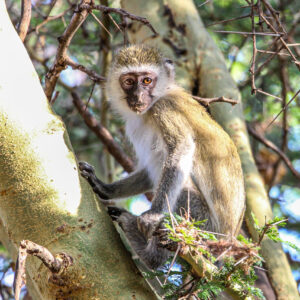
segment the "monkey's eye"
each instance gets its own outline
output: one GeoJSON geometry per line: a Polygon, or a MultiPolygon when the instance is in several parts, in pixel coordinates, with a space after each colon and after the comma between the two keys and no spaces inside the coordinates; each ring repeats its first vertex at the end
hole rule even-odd
{"type": "Polygon", "coordinates": [[[149,85],[152,81],[152,79],[148,77],[145,77],[143,80],[143,84],[149,85]]]}
{"type": "Polygon", "coordinates": [[[128,78],[123,82],[127,85],[133,85],[134,84],[134,80],[130,78],[128,78]]]}

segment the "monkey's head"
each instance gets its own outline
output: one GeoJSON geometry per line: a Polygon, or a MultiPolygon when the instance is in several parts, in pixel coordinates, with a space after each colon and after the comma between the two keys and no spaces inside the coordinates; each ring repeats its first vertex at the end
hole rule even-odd
{"type": "Polygon", "coordinates": [[[161,53],[156,48],[143,45],[134,45],[121,49],[115,56],[108,76],[107,85],[107,92],[114,108],[118,110],[121,114],[133,112],[137,114],[144,114],[160,97],[164,95],[170,86],[174,84],[174,67],[172,61],[163,57],[161,53]]]}

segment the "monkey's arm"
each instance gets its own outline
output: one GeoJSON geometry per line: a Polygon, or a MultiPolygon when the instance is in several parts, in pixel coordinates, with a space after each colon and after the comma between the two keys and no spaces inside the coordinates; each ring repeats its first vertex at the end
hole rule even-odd
{"type": "Polygon", "coordinates": [[[128,197],[146,192],[152,190],[152,183],[145,169],[135,172],[131,174],[125,178],[115,182],[111,184],[106,184],[99,180],[96,176],[94,170],[92,166],[85,162],[80,162],[79,166],[82,176],[87,179],[94,191],[101,199],[105,200],[128,197]]]}
{"type": "Polygon", "coordinates": [[[192,169],[195,146],[193,139],[190,135],[184,138],[180,138],[175,141],[175,147],[169,148],[170,150],[162,170],[162,174],[160,179],[160,183],[153,199],[151,209],[138,218],[138,224],[139,230],[143,233],[146,238],[150,238],[161,222],[165,213],[169,212],[168,206],[170,206],[171,213],[175,211],[178,198],[187,179],[190,174],[192,169]]]}

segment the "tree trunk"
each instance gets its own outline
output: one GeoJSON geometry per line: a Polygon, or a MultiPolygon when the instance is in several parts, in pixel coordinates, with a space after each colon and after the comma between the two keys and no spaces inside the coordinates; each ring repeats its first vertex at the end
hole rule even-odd
{"type": "Polygon", "coordinates": [[[26,264],[27,284],[30,293],[35,300],[42,299],[155,299],[154,294],[139,273],[121,242],[119,236],[101,204],[97,202],[94,193],[86,182],[79,175],[75,157],[72,150],[67,133],[61,119],[52,112],[35,71],[22,43],[9,20],[4,1],[0,1],[0,141],[0,238],[15,261],[21,239],[27,239],[46,247],[55,255],[63,252],[73,257],[73,264],[61,274],[56,274],[56,281],[51,272],[36,257],[29,257],[26,264]]]}
{"type": "MultiPolygon", "coordinates": [[[[217,97],[221,96],[241,100],[240,94],[226,67],[223,56],[205,29],[192,0],[156,0],[150,1],[128,0],[121,0],[122,7],[132,13],[146,17],[160,34],[154,39],[148,28],[135,23],[129,30],[131,43],[147,43],[158,46],[161,50],[177,63],[177,80],[183,87],[203,97],[217,97]]],[[[264,185],[255,165],[243,116],[243,109],[241,103],[233,107],[226,103],[215,103],[210,105],[211,114],[223,127],[229,134],[235,143],[241,158],[245,178],[247,203],[246,222],[249,230],[254,239],[257,239],[257,234],[254,228],[251,212],[255,214],[262,226],[266,220],[272,219],[272,213],[268,197],[264,185]]],[[[266,239],[262,242],[262,254],[266,262],[269,277],[278,299],[298,299],[298,294],[296,284],[286,257],[280,245],[266,239]]]]}

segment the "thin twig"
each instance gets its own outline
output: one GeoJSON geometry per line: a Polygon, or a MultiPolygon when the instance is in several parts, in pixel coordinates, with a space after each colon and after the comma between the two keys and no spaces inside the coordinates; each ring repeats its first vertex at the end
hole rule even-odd
{"type": "Polygon", "coordinates": [[[274,98],[280,101],[282,101],[282,98],[279,97],[264,91],[260,89],[256,89],[256,91],[260,93],[274,98]]]}
{"type": "Polygon", "coordinates": [[[123,9],[117,8],[108,7],[103,5],[100,5],[88,4],[87,3],[83,5],[80,8],[89,10],[93,9],[101,11],[108,14],[110,13],[114,13],[118,14],[123,17],[128,18],[132,20],[140,22],[146,26],[150,28],[150,29],[154,34],[155,36],[158,35],[158,34],[151,24],[146,18],[132,14],[123,9]]]}
{"type": "Polygon", "coordinates": [[[212,0],[206,0],[205,2],[200,4],[199,6],[198,4],[198,8],[199,8],[206,4],[210,2],[212,0]]]}
{"type": "Polygon", "coordinates": [[[206,106],[208,106],[212,103],[217,102],[221,102],[230,103],[231,105],[235,105],[239,103],[239,101],[237,100],[227,98],[223,96],[219,97],[211,98],[205,98],[197,96],[192,95],[192,98],[199,102],[200,103],[206,106]]]}
{"type": "Polygon", "coordinates": [[[234,21],[242,19],[247,18],[251,15],[248,14],[246,15],[245,15],[229,19],[216,22],[206,25],[206,27],[213,26],[219,24],[223,24],[225,23],[234,21]]]}
{"type": "Polygon", "coordinates": [[[49,22],[63,17],[64,15],[72,9],[72,7],[69,8],[63,12],[57,15],[53,16],[49,16],[43,21],[34,28],[33,27],[32,31],[36,31],[34,32],[39,33],[40,28],[49,22]]]}
{"type": "Polygon", "coordinates": [[[111,34],[104,25],[99,19],[93,12],[90,12],[90,13],[94,18],[100,25],[109,35],[112,39],[112,35],[111,34]]]}
{"type": "Polygon", "coordinates": [[[250,35],[254,35],[267,36],[271,36],[280,37],[284,34],[283,33],[279,33],[263,32],[255,32],[257,33],[249,32],[233,31],[226,31],[218,30],[213,32],[220,33],[229,34],[233,34],[250,35]]]}
{"type": "Polygon", "coordinates": [[[280,115],[283,111],[287,109],[287,108],[293,100],[297,97],[300,92],[300,88],[289,101],[280,111],[268,125],[266,128],[266,129],[270,127],[280,115]]]}
{"type": "Polygon", "coordinates": [[[284,152],[280,150],[277,146],[258,133],[248,124],[247,123],[247,128],[249,133],[256,139],[266,146],[268,148],[272,150],[280,156],[285,163],[286,165],[291,171],[296,178],[300,179],[300,173],[294,168],[292,163],[284,152]]]}
{"type": "Polygon", "coordinates": [[[107,80],[106,79],[106,78],[96,73],[95,71],[87,69],[86,67],[75,62],[70,58],[68,57],[66,57],[65,61],[66,65],[68,65],[72,67],[72,69],[77,70],[79,70],[87,74],[90,78],[92,80],[96,83],[101,83],[107,80]]]}
{"type": "Polygon", "coordinates": [[[178,244],[177,249],[175,253],[171,263],[170,265],[164,281],[163,285],[165,285],[169,276],[171,270],[175,262],[179,252],[181,248],[181,246],[182,245],[178,244]]]}

